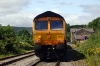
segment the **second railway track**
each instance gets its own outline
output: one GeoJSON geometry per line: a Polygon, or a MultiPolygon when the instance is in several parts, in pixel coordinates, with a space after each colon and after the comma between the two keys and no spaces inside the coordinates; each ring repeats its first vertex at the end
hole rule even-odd
{"type": "Polygon", "coordinates": [[[4,58],[0,59],[0,66],[4,66],[15,62],[28,57],[35,55],[34,52],[35,51],[30,51],[32,52],[27,52],[27,53],[14,56],[4,58]]]}
{"type": "MultiPolygon", "coordinates": [[[[31,66],[37,66],[41,65],[45,66],[43,61],[38,60],[37,62],[31,64],[31,66]],[[42,63],[43,63],[43,64],[42,65],[42,63]]],[[[50,65],[55,66],[60,66],[60,61],[55,61],[57,62],[49,62],[50,65]],[[53,63],[53,64],[52,65],[52,63],[53,63]]],[[[47,64],[48,64],[49,63],[44,63],[47,64]]],[[[47,66],[49,65],[45,65],[47,66]]]]}
{"type": "Polygon", "coordinates": [[[56,66],[60,66],[60,61],[57,61],[55,65],[56,66]]]}

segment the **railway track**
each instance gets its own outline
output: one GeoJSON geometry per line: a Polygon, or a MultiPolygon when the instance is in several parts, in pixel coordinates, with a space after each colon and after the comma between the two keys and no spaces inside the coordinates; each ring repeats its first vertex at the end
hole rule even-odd
{"type": "Polygon", "coordinates": [[[60,66],[60,61],[57,61],[55,65],[56,66],[60,66]]]}
{"type": "Polygon", "coordinates": [[[36,62],[31,64],[30,66],[35,66],[43,61],[40,60],[36,62]]]}
{"type": "MultiPolygon", "coordinates": [[[[43,62],[39,60],[39,62],[38,60],[35,64],[34,62],[32,65],[29,66],[37,66],[41,63],[43,62]]],[[[60,61],[56,61],[58,62],[55,62],[54,66],[60,66],[60,61]]]]}
{"type": "MultiPolygon", "coordinates": [[[[45,66],[44,63],[46,64],[49,64],[47,63],[43,62],[45,61],[38,60],[37,62],[31,64],[30,66],[35,66],[44,65],[45,66]]],[[[50,64],[54,63],[53,64],[52,66],[60,66],[60,59],[59,61],[54,62],[50,62],[48,63],[50,64]]],[[[47,66],[48,66],[48,65],[47,65],[47,66]]]]}
{"type": "MultiPolygon", "coordinates": [[[[78,57],[79,56],[75,55],[76,52],[79,53],[77,51],[73,50],[70,46],[66,47],[69,49],[65,52],[68,53],[62,58],[58,60],[59,59],[53,60],[40,60],[38,57],[34,56],[34,52],[33,54],[34,51],[26,53],[27,54],[29,54],[25,57],[26,56],[17,58],[15,60],[13,59],[17,56],[10,57],[2,59],[0,59],[0,66],[6,66],[8,63],[8,66],[11,66],[9,65],[14,66],[86,66],[86,63],[84,62],[85,61],[80,58],[81,59],[77,59],[78,57]],[[12,61],[11,59],[12,57],[12,61]],[[74,60],[75,58],[76,60],[74,60]]],[[[19,56],[25,55],[23,54],[21,55],[16,55],[19,56]]]]}
{"type": "Polygon", "coordinates": [[[12,56],[0,59],[0,66],[3,66],[8,65],[15,62],[26,58],[31,56],[35,55],[34,52],[35,51],[31,51],[23,54],[12,56]]]}

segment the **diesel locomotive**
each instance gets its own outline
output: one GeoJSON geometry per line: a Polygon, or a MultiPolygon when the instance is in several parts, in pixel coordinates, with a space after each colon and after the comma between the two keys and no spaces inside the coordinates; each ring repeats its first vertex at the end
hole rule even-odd
{"type": "Polygon", "coordinates": [[[66,40],[67,42],[66,36],[67,32],[66,23],[65,19],[60,15],[51,11],[47,11],[38,15],[33,19],[32,26],[33,37],[34,47],[35,52],[36,56],[40,58],[40,59],[44,59],[48,58],[51,59],[56,58],[60,58],[65,54],[66,48],[66,40]]]}

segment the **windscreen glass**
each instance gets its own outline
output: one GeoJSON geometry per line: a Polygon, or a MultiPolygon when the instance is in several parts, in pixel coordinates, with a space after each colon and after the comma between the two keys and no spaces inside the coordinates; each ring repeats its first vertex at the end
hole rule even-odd
{"type": "Polygon", "coordinates": [[[51,21],[50,24],[50,29],[53,30],[62,30],[63,28],[63,22],[60,20],[56,21],[51,21]]]}
{"type": "Polygon", "coordinates": [[[48,28],[48,22],[46,21],[36,21],[35,24],[35,30],[47,30],[48,28]]]}

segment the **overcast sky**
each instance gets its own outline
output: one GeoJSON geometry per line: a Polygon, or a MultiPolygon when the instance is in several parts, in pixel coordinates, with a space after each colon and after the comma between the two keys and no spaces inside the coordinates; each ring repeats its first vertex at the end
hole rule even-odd
{"type": "Polygon", "coordinates": [[[100,17],[100,0],[0,0],[0,24],[4,25],[2,26],[10,24],[11,26],[26,27],[31,27],[32,25],[32,21],[36,15],[37,15],[46,11],[52,11],[57,13],[61,15],[65,18],[66,22],[70,24],[70,25],[74,25],[87,24],[94,19],[98,17],[100,17]]]}

